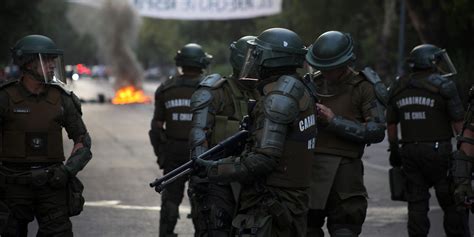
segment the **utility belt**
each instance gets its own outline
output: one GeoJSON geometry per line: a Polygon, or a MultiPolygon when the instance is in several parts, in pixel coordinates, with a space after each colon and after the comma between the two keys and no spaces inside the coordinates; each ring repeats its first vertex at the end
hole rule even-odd
{"type": "Polygon", "coordinates": [[[442,146],[452,146],[451,144],[451,140],[442,140],[438,141],[412,141],[408,142],[402,141],[400,142],[402,147],[403,147],[407,145],[420,145],[431,146],[436,150],[437,150],[442,146]]]}
{"type": "MultiPolygon", "coordinates": [[[[81,181],[76,176],[68,177],[63,177],[65,180],[65,184],[61,186],[54,186],[53,182],[58,183],[58,180],[54,180],[59,176],[55,176],[55,172],[63,168],[61,163],[20,163],[0,162],[0,187],[5,187],[8,185],[20,185],[36,187],[43,187],[49,183],[52,188],[65,188],[68,190],[67,199],[68,207],[67,214],[70,216],[74,216],[79,214],[82,212],[85,201],[82,194],[84,187],[81,181]]],[[[47,219],[42,218],[42,221],[46,221],[47,219]]]]}
{"type": "Polygon", "coordinates": [[[0,167],[0,186],[4,186],[9,184],[26,185],[32,185],[38,187],[45,185],[52,178],[54,169],[59,167],[62,163],[21,163],[1,162],[0,167]]]}

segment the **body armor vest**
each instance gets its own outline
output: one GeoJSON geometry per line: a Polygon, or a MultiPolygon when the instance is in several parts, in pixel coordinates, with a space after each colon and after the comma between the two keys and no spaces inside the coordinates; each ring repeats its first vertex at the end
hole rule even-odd
{"type": "MultiPolygon", "coordinates": [[[[400,122],[401,130],[401,141],[404,142],[437,141],[450,140],[453,135],[451,126],[451,122],[447,110],[447,101],[441,94],[422,88],[414,87],[409,84],[397,91],[392,100],[398,112],[398,118],[400,122]]],[[[419,80],[423,78],[409,78],[409,80],[419,80]]]]}
{"type": "Polygon", "coordinates": [[[16,84],[5,89],[9,97],[9,107],[6,113],[2,127],[3,139],[0,161],[15,162],[60,162],[64,161],[61,120],[63,115],[63,111],[61,99],[61,91],[53,87],[48,87],[45,97],[37,99],[33,97],[28,98],[20,93],[20,85],[16,84]]]}
{"type": "Polygon", "coordinates": [[[195,77],[190,77],[185,75],[181,75],[173,78],[168,82],[162,92],[165,105],[165,114],[166,128],[165,132],[168,139],[183,141],[187,141],[191,127],[192,113],[190,110],[190,99],[196,88],[200,80],[201,76],[195,77]]]}
{"type": "MultiPolygon", "coordinates": [[[[300,112],[296,119],[288,127],[282,155],[279,159],[278,166],[266,179],[266,184],[277,187],[304,188],[309,187],[310,181],[313,155],[316,142],[316,136],[317,128],[313,101],[306,90],[304,97],[299,102],[300,108],[300,112]]],[[[257,103],[252,113],[253,117],[257,119],[254,122],[256,131],[255,132],[256,136],[262,136],[263,121],[265,116],[263,107],[265,98],[263,96],[257,103]]],[[[270,88],[274,82],[264,87],[270,88]]]]}
{"type": "Polygon", "coordinates": [[[229,97],[232,102],[232,108],[224,108],[219,112],[216,113],[215,120],[215,125],[214,125],[210,141],[210,145],[211,147],[215,145],[219,142],[232,135],[239,131],[240,127],[240,123],[244,116],[248,115],[248,103],[249,99],[256,99],[256,95],[250,90],[240,89],[236,82],[233,80],[238,80],[233,78],[228,78],[221,88],[225,96],[229,97]]]}
{"type": "MultiPolygon", "coordinates": [[[[360,122],[364,122],[364,120],[360,106],[355,104],[353,96],[354,96],[354,91],[357,85],[364,80],[362,77],[353,74],[343,78],[342,78],[340,82],[332,86],[338,88],[331,91],[336,91],[339,93],[326,97],[320,96],[320,103],[331,109],[336,115],[340,115],[349,120],[360,122]]],[[[321,153],[347,157],[352,158],[360,158],[364,150],[365,144],[358,143],[339,137],[335,133],[325,130],[324,127],[319,127],[318,134],[318,141],[316,147],[316,153],[321,153]]],[[[321,75],[320,78],[315,81],[319,90],[319,83],[323,83],[324,80],[321,75]]],[[[322,122],[318,122],[318,126],[322,124],[322,122]]]]}

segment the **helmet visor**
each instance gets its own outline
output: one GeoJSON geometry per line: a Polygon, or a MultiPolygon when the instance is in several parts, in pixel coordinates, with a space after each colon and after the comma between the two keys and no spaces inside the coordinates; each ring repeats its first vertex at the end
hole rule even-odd
{"type": "Polygon", "coordinates": [[[41,53],[37,56],[39,56],[40,67],[40,71],[42,74],[45,83],[54,83],[65,84],[67,83],[65,75],[65,71],[63,57],[62,55],[52,54],[41,54],[41,53]]]}
{"type": "Polygon", "coordinates": [[[257,46],[252,42],[246,42],[249,44],[240,73],[239,78],[241,80],[258,80],[258,75],[257,71],[258,67],[258,60],[261,54],[261,50],[259,50],[257,46]]]}
{"type": "Polygon", "coordinates": [[[448,77],[457,74],[457,71],[445,49],[442,50],[435,54],[435,59],[433,63],[436,67],[437,69],[440,73],[442,77],[448,77]]]}

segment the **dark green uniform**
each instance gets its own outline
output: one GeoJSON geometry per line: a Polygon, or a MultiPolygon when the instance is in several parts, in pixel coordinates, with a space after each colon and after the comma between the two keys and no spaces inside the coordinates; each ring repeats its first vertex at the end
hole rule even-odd
{"type": "Polygon", "coordinates": [[[69,205],[70,201],[67,180],[58,181],[53,178],[60,177],[56,172],[64,172],[64,156],[62,140],[62,127],[66,128],[69,138],[78,143],[88,133],[82,120],[79,100],[73,93],[66,91],[58,85],[46,84],[44,92],[38,95],[30,93],[21,82],[12,82],[2,86],[0,93],[1,148],[0,157],[0,190],[1,200],[10,210],[10,216],[3,236],[27,236],[27,224],[37,218],[39,226],[38,236],[72,236],[72,226],[69,218],[71,214],[69,205]]]}
{"type": "Polygon", "coordinates": [[[387,113],[387,124],[400,124],[402,146],[400,152],[403,169],[407,176],[408,226],[408,232],[410,236],[427,236],[429,231],[430,223],[427,215],[429,210],[430,187],[434,187],[438,201],[444,212],[444,228],[447,236],[463,236],[463,213],[456,210],[450,191],[448,180],[446,176],[452,149],[451,139],[453,135],[451,123],[462,120],[464,112],[455,86],[453,82],[428,69],[413,72],[406,76],[400,78],[392,88],[387,113]]]}
{"type": "MultiPolygon", "coordinates": [[[[157,88],[155,95],[155,107],[154,114],[151,125],[150,137],[156,154],[158,158],[157,162],[165,174],[189,161],[189,154],[188,135],[191,128],[192,114],[190,107],[190,99],[201,79],[201,75],[191,76],[185,74],[170,78],[157,88]],[[151,134],[157,134],[154,138],[151,134]]],[[[173,232],[179,216],[179,206],[183,198],[186,179],[186,176],[168,185],[162,193],[162,200],[160,216],[160,236],[173,236],[173,232]]]]}
{"type": "Polygon", "coordinates": [[[329,124],[319,121],[318,133],[310,194],[310,210],[308,218],[308,236],[323,236],[322,228],[326,216],[328,220],[328,229],[331,234],[339,229],[347,229],[356,235],[360,234],[362,225],[365,219],[367,206],[367,194],[363,179],[363,164],[361,160],[366,143],[378,143],[384,138],[384,127],[379,125],[384,123],[383,108],[377,100],[373,84],[360,72],[350,71],[336,81],[325,80],[319,72],[314,79],[321,104],[325,105],[333,111],[336,116],[329,124]],[[336,120],[362,124],[373,121],[374,127],[374,135],[364,136],[362,131],[356,133],[356,126],[351,132],[351,129],[340,129],[336,123],[342,123],[336,120]]]}
{"type": "Polygon", "coordinates": [[[233,219],[233,225],[242,236],[303,236],[306,230],[306,217],[308,201],[308,189],[310,178],[312,155],[315,146],[316,124],[313,101],[298,75],[269,77],[263,80],[261,86],[261,95],[250,115],[252,120],[252,141],[242,155],[221,160],[209,168],[209,179],[223,182],[240,181],[242,185],[238,215],[233,219]]]}
{"type": "MultiPolygon", "coordinates": [[[[239,131],[240,122],[244,116],[248,115],[248,101],[257,97],[258,93],[255,89],[244,87],[235,77],[223,78],[218,74],[214,74],[207,77],[200,83],[200,87],[193,96],[192,100],[193,114],[193,130],[191,133],[190,141],[193,147],[198,150],[195,154],[215,145],[219,142],[239,131]]],[[[235,211],[239,188],[240,184],[234,183],[231,185],[225,183],[213,182],[209,183],[207,179],[194,176],[191,179],[189,193],[193,203],[193,220],[195,228],[195,236],[230,236],[231,230],[231,222],[235,211]]]]}

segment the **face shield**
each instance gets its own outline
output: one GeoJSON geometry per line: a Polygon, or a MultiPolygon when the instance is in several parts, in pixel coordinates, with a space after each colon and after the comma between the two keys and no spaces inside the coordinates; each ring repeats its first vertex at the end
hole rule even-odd
{"type": "Polygon", "coordinates": [[[248,47],[247,52],[244,58],[244,60],[241,71],[240,70],[239,80],[246,81],[257,81],[258,79],[258,62],[262,52],[257,46],[254,41],[248,41],[248,47]]]}
{"type": "Polygon", "coordinates": [[[443,49],[434,55],[434,58],[433,63],[436,67],[437,69],[440,73],[442,77],[449,77],[454,75],[458,73],[452,62],[448,54],[445,49],[443,49]]]}
{"type": "Polygon", "coordinates": [[[38,53],[39,63],[37,72],[43,77],[45,83],[49,84],[54,83],[65,84],[67,83],[65,75],[65,71],[64,63],[62,55],[52,54],[44,54],[38,53]]]}

